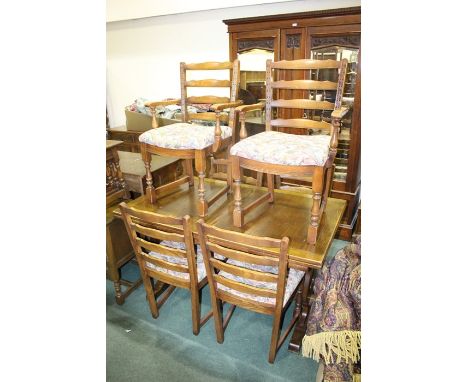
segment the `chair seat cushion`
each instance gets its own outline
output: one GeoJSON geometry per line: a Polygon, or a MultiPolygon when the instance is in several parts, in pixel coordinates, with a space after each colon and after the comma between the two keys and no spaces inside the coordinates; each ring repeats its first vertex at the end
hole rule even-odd
{"type": "MultiPolygon", "coordinates": [[[[285,305],[301,281],[305,272],[290,268],[286,284],[283,305],[285,305]]],[[[252,286],[265,288],[273,290],[276,290],[276,283],[265,282],[263,281],[258,281],[234,275],[220,270],[219,275],[231,280],[246,284],[252,286]]],[[[261,296],[253,295],[235,290],[217,282],[218,289],[226,291],[237,296],[255,301],[262,302],[274,305],[276,301],[276,298],[265,297],[261,296]]],[[[248,269],[271,273],[274,274],[278,274],[278,267],[274,266],[261,265],[251,264],[229,259],[227,263],[248,269]]]]}
{"type": "MultiPolygon", "coordinates": [[[[177,123],[168,125],[149,130],[139,136],[139,141],[151,145],[163,148],[176,149],[203,149],[213,144],[215,136],[215,126],[208,126],[186,123],[177,123]]],[[[228,126],[221,126],[221,139],[229,138],[232,134],[232,129],[228,126]]]]}
{"type": "MultiPolygon", "coordinates": [[[[165,255],[152,251],[148,253],[148,255],[174,264],[178,264],[188,266],[187,259],[174,256],[165,255]]],[[[206,277],[206,271],[201,251],[199,246],[197,244],[197,256],[196,260],[197,266],[197,275],[198,283],[206,277]]],[[[181,278],[187,280],[189,279],[189,273],[179,272],[159,267],[149,262],[146,262],[147,267],[154,269],[160,272],[169,274],[173,276],[181,278]]],[[[181,242],[167,241],[161,241],[160,244],[168,247],[180,249],[185,251],[185,244],[181,242]]]]}
{"type": "Polygon", "coordinates": [[[272,131],[267,131],[246,138],[232,146],[229,154],[266,163],[284,165],[310,165],[323,166],[328,159],[329,153],[330,136],[326,135],[298,135],[272,131]]]}

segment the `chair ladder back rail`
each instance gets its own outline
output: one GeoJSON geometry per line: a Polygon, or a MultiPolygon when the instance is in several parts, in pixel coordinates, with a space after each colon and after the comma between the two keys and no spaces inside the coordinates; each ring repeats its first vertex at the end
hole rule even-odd
{"type": "MultiPolygon", "coordinates": [[[[144,261],[152,264],[157,267],[182,273],[190,273],[188,266],[184,266],[183,264],[178,264],[166,261],[149,255],[143,252],[140,252],[140,255],[144,261]]],[[[145,269],[149,266],[145,265],[145,269]]]]}
{"type": "MultiPolygon", "coordinates": [[[[203,112],[201,113],[188,113],[188,119],[191,120],[217,121],[216,113],[212,112],[203,112]]],[[[225,123],[230,121],[230,117],[227,115],[225,115],[224,114],[219,116],[219,120],[222,122],[226,122],[225,123]]]]}
{"type": "Polygon", "coordinates": [[[154,224],[173,226],[182,226],[184,218],[179,218],[170,216],[162,215],[151,212],[139,210],[130,207],[124,202],[120,204],[120,208],[122,212],[134,218],[137,218],[147,223],[154,224]]]}
{"type": "Polygon", "coordinates": [[[150,242],[141,238],[137,237],[135,240],[137,245],[141,248],[143,248],[148,251],[151,251],[159,253],[163,255],[172,256],[170,257],[187,258],[186,251],[178,249],[155,243],[150,242]]]}
{"type": "Polygon", "coordinates": [[[185,82],[185,86],[188,87],[211,87],[209,88],[218,87],[223,87],[230,88],[231,86],[231,81],[229,80],[206,79],[205,79],[201,79],[203,80],[190,80],[185,82]]]}
{"type": "Polygon", "coordinates": [[[214,268],[224,272],[229,273],[235,276],[246,278],[257,281],[273,283],[278,283],[278,275],[266,272],[259,271],[245,268],[239,266],[226,263],[213,257],[210,257],[210,262],[214,268]]]}
{"type": "Polygon", "coordinates": [[[335,104],[331,102],[325,101],[318,101],[306,99],[280,99],[276,100],[271,100],[271,107],[287,108],[306,109],[329,110],[335,110],[335,104]]]}
{"type": "Polygon", "coordinates": [[[310,129],[322,129],[320,130],[326,129],[331,131],[332,125],[331,123],[323,121],[319,121],[311,120],[303,118],[297,119],[275,119],[270,122],[272,127],[287,127],[291,128],[310,129]]]}
{"type": "Polygon", "coordinates": [[[215,237],[210,235],[207,235],[211,244],[218,244],[221,246],[234,250],[253,253],[257,255],[264,255],[272,257],[278,257],[279,250],[273,247],[263,247],[256,245],[249,245],[245,243],[242,243],[219,237],[215,237]]]}
{"type": "Polygon", "coordinates": [[[327,60],[320,60],[302,59],[297,60],[284,60],[273,62],[271,67],[275,69],[303,70],[324,69],[335,69],[340,68],[341,62],[339,61],[329,59],[327,60]]]}
{"type": "Polygon", "coordinates": [[[229,247],[229,242],[237,243],[252,247],[253,250],[259,247],[265,247],[270,250],[270,254],[278,253],[278,251],[274,251],[271,249],[279,249],[281,244],[281,240],[267,237],[260,237],[226,230],[209,225],[204,224],[206,236],[212,236],[217,240],[224,239],[227,244],[220,244],[229,247]]]}
{"type": "Polygon", "coordinates": [[[204,96],[193,96],[187,97],[186,102],[188,104],[212,104],[223,103],[227,103],[231,102],[229,97],[225,97],[210,95],[206,95],[204,96]]]}
{"type": "Polygon", "coordinates": [[[184,68],[187,70],[219,70],[232,69],[233,65],[233,62],[227,61],[225,62],[212,62],[192,63],[188,64],[184,63],[184,68]]]}
{"type": "Polygon", "coordinates": [[[256,287],[229,279],[218,274],[214,274],[214,278],[216,282],[230,288],[243,293],[247,293],[255,296],[259,296],[271,298],[276,298],[276,290],[265,288],[256,287]]]}
{"type": "Polygon", "coordinates": [[[191,284],[191,280],[184,279],[164,272],[161,272],[155,269],[146,267],[148,268],[145,268],[145,272],[151,277],[155,278],[161,282],[173,285],[184,288],[189,289],[191,284]]]}
{"type": "Polygon", "coordinates": [[[135,231],[141,235],[143,235],[159,240],[163,240],[179,242],[184,242],[184,235],[176,233],[163,231],[159,229],[151,228],[141,225],[132,221],[130,224],[131,229],[135,231]]]}
{"type": "Polygon", "coordinates": [[[337,90],[338,84],[337,82],[327,81],[305,80],[280,80],[278,81],[273,81],[271,85],[273,89],[282,89],[303,90],[337,90]]]}
{"type": "Polygon", "coordinates": [[[278,254],[275,253],[273,257],[267,255],[259,254],[252,254],[243,250],[236,250],[219,245],[213,243],[208,237],[207,247],[210,251],[231,259],[243,262],[247,262],[253,264],[259,265],[274,266],[278,266],[278,254]]]}

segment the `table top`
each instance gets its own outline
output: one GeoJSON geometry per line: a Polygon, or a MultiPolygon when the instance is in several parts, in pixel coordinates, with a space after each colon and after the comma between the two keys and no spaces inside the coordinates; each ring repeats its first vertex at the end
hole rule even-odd
{"type": "MultiPolygon", "coordinates": [[[[275,190],[275,202],[271,204],[266,202],[253,210],[246,215],[244,227],[238,228],[233,225],[232,213],[234,206],[233,195],[223,196],[210,207],[208,216],[204,219],[206,223],[228,230],[260,236],[265,236],[279,239],[285,236],[290,238],[290,248],[289,253],[291,266],[300,267],[321,268],[337,230],[346,206],[346,201],[329,197],[322,219],[316,244],[311,246],[306,240],[312,202],[312,195],[292,190],[275,190]]],[[[152,204],[143,196],[131,201],[127,201],[128,206],[147,211],[156,212],[164,215],[179,216],[190,215],[192,219],[192,227],[195,241],[198,241],[197,227],[196,223],[199,219],[197,212],[198,187],[198,179],[195,177],[195,186],[190,188],[185,184],[178,189],[160,197],[155,204],[152,204]]],[[[243,205],[247,205],[252,200],[267,192],[266,188],[242,184],[243,205]]],[[[227,184],[223,181],[209,179],[205,179],[206,198],[209,198],[227,184]]],[[[120,218],[120,210],[116,209],[113,214],[120,218]]]]}
{"type": "Polygon", "coordinates": [[[106,140],[106,150],[117,146],[123,143],[123,141],[117,140],[106,140]]]}

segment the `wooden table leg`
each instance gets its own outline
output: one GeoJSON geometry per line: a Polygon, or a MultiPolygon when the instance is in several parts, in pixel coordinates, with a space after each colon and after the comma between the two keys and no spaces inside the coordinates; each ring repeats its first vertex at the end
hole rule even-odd
{"type": "Polygon", "coordinates": [[[297,293],[301,292],[302,298],[296,300],[296,310],[301,310],[301,314],[295,327],[288,347],[289,350],[295,352],[299,352],[302,344],[302,340],[305,334],[307,327],[307,318],[309,311],[309,296],[312,292],[311,288],[313,284],[312,281],[314,277],[314,269],[309,269],[305,274],[303,290],[297,293]]]}

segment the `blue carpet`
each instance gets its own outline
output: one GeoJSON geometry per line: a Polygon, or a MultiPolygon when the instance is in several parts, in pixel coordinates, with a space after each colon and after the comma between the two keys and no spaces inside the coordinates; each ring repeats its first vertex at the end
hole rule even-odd
{"type": "MultiPolygon", "coordinates": [[[[124,304],[120,306],[115,303],[113,285],[108,280],[106,284],[107,302],[107,381],[175,381],[208,381],[314,381],[318,364],[310,359],[288,351],[289,337],[279,351],[274,364],[269,364],[267,360],[272,326],[272,317],[237,308],[226,330],[224,343],[219,345],[216,341],[213,319],[211,318],[196,337],[192,333],[190,295],[188,291],[178,288],[173,293],[161,309],[158,319],[153,319],[149,311],[143,286],[141,286],[129,296],[124,304]]],[[[123,277],[131,280],[138,278],[138,267],[132,263],[123,267],[123,277]]],[[[207,285],[203,290],[202,301],[202,316],[210,310],[209,289],[207,285]]],[[[346,241],[334,240],[327,256],[334,256],[339,249],[346,245],[346,241]]],[[[284,326],[289,322],[295,305],[291,304],[285,317],[284,326]]]]}

